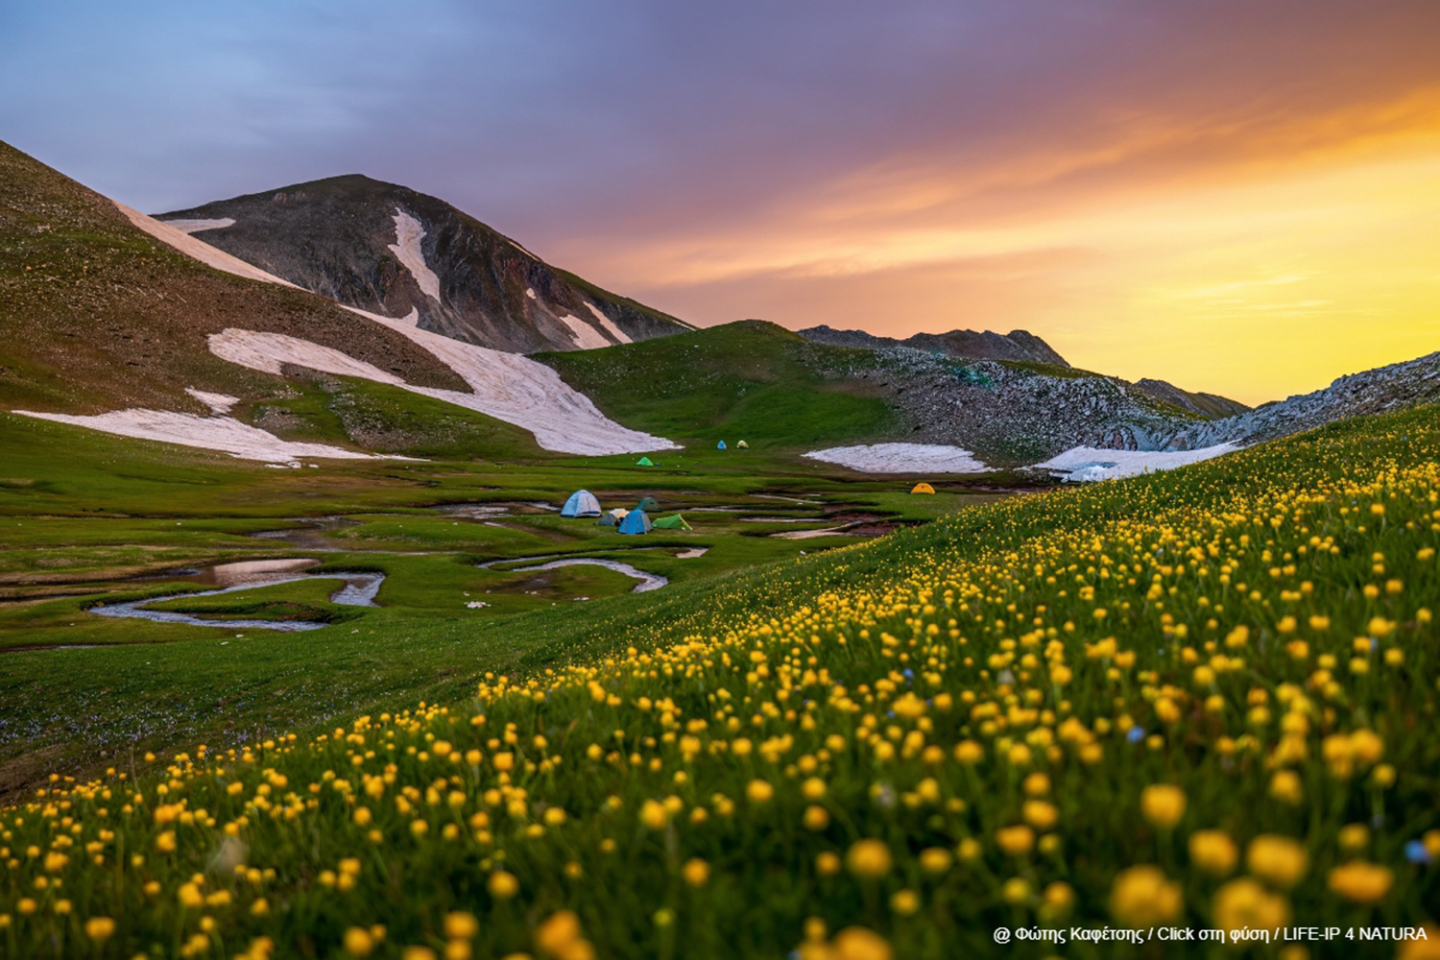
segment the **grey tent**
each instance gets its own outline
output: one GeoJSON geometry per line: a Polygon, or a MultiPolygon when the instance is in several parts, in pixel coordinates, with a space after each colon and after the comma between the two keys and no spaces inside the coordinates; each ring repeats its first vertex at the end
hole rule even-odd
{"type": "Polygon", "coordinates": [[[648,511],[658,511],[661,507],[654,498],[649,496],[644,496],[639,502],[634,509],[648,511]]]}
{"type": "Polygon", "coordinates": [[[565,503],[561,511],[561,517],[598,517],[601,513],[601,507],[596,497],[587,490],[582,489],[572,494],[565,503]]]}

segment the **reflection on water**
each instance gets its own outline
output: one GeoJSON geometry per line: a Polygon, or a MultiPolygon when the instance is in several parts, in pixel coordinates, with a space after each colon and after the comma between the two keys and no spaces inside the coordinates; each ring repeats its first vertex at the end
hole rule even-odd
{"type": "Polygon", "coordinates": [[[329,624],[317,621],[285,621],[250,619],[210,619],[179,612],[149,609],[152,605],[173,599],[207,597],[265,586],[311,579],[339,580],[343,583],[330,596],[330,602],[350,606],[375,606],[374,600],[385,578],[382,573],[336,572],[313,574],[299,572],[319,565],[319,560],[299,558],[238,562],[218,565],[163,577],[167,580],[216,586],[217,589],[169,595],[92,607],[89,612],[107,617],[144,619],[159,623],[175,623],[231,629],[265,629],[283,632],[296,632],[321,628],[329,624]]]}
{"type": "MultiPolygon", "coordinates": [[[[578,565],[590,565],[604,567],[640,581],[631,592],[646,592],[661,588],[669,583],[668,578],[641,570],[623,562],[601,558],[573,557],[525,567],[509,567],[502,571],[507,573],[539,571],[578,565]]],[[[492,569],[501,564],[523,562],[530,560],[544,559],[540,557],[521,557],[492,561],[477,565],[482,569],[492,569]]]]}

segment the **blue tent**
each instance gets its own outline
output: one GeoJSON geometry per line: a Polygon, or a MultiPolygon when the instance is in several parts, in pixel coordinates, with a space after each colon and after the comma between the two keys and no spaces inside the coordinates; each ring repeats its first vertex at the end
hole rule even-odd
{"type": "Polygon", "coordinates": [[[561,511],[561,517],[598,517],[601,512],[601,507],[596,497],[587,490],[582,489],[572,494],[565,503],[561,511]]]}
{"type": "Polygon", "coordinates": [[[619,529],[619,533],[630,535],[648,534],[652,528],[652,524],[645,511],[636,509],[629,512],[621,523],[619,529]]]}
{"type": "Polygon", "coordinates": [[[716,449],[723,450],[727,449],[726,441],[720,440],[716,449]]]}

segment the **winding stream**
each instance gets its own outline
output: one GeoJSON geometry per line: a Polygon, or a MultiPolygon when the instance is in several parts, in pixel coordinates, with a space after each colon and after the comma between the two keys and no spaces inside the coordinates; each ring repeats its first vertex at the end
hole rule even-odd
{"type": "Polygon", "coordinates": [[[262,629],[283,632],[297,632],[322,628],[331,624],[314,621],[285,621],[250,619],[210,619],[179,612],[150,609],[151,605],[175,599],[214,596],[265,586],[310,579],[340,580],[344,583],[330,595],[330,602],[348,606],[376,606],[374,599],[386,576],[380,573],[342,572],[312,574],[301,572],[320,563],[316,559],[295,559],[242,562],[209,567],[187,576],[169,578],[217,585],[217,589],[168,595],[91,607],[88,612],[107,617],[144,619],[159,623],[173,623],[229,629],[262,629]]]}
{"type": "MultiPolygon", "coordinates": [[[[575,557],[556,560],[541,564],[522,567],[511,567],[497,572],[507,573],[540,571],[564,567],[582,565],[591,565],[603,567],[640,581],[631,592],[635,593],[652,591],[667,585],[670,581],[666,577],[640,570],[623,562],[603,558],[575,557]]],[[[497,564],[520,562],[542,558],[535,557],[499,559],[478,565],[482,569],[493,569],[497,564]]]]}

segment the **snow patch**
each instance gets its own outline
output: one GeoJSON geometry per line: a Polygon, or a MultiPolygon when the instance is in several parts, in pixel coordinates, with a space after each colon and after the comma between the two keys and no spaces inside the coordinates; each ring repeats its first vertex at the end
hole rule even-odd
{"type": "Polygon", "coordinates": [[[202,231],[226,228],[234,225],[236,221],[232,218],[220,218],[218,219],[182,219],[159,221],[163,224],[174,228],[187,235],[202,231]]]}
{"type": "Polygon", "coordinates": [[[1038,469],[1046,469],[1061,475],[1068,481],[1087,482],[1134,476],[1150,472],[1168,470],[1213,458],[1240,449],[1235,443],[1225,443],[1193,450],[1177,451],[1134,451],[1081,447],[1073,448],[1034,466],[1038,469]]]}
{"type": "Polygon", "coordinates": [[[241,459],[263,461],[271,465],[299,467],[299,458],[362,459],[409,459],[371,455],[322,444],[290,442],[227,416],[204,417],[180,412],[143,409],[128,409],[90,416],[45,413],[16,410],[16,414],[83,427],[120,436],[164,442],[230,454],[241,459]]]}
{"type": "Polygon", "coordinates": [[[265,372],[278,372],[282,363],[292,363],[331,373],[376,380],[478,412],[529,430],[544,450],[594,456],[678,449],[672,441],[623,427],[602,415],[589,399],[566,384],[553,369],[529,358],[464,343],[418,328],[411,317],[399,320],[348,308],[406,336],[451,368],[473,389],[471,393],[411,385],[393,375],[327,347],[283,335],[233,329],[209,337],[212,351],[225,359],[265,372]]]}
{"type": "Polygon", "coordinates": [[[194,388],[186,388],[185,392],[193,398],[209,407],[213,413],[222,415],[227,414],[234,405],[239,402],[239,398],[227,395],[198,390],[194,388]]]}
{"type": "Polygon", "coordinates": [[[336,375],[355,377],[396,386],[405,386],[404,381],[395,375],[332,348],[283,334],[229,328],[207,338],[211,352],[221,358],[248,368],[274,374],[281,374],[283,365],[289,364],[336,375]]]}
{"type": "Polygon", "coordinates": [[[576,344],[581,349],[594,349],[607,347],[613,345],[598,330],[573,315],[565,314],[558,319],[569,329],[576,344]]]}
{"type": "Polygon", "coordinates": [[[221,271],[249,279],[300,289],[295,285],[197,239],[171,225],[156,220],[122,204],[116,203],[117,208],[138,228],[180,252],[221,271]]]}
{"type": "Polygon", "coordinates": [[[990,471],[989,467],[973,457],[970,451],[955,446],[908,443],[883,443],[831,448],[805,453],[804,457],[847,467],[860,472],[873,473],[909,474],[922,473],[980,473],[990,471]]]}
{"type": "Polygon", "coordinates": [[[423,293],[438,303],[440,299],[440,279],[426,263],[421,246],[421,241],[425,235],[425,230],[417,219],[397,207],[393,218],[396,226],[396,243],[388,247],[414,277],[423,293]]]}
{"type": "Polygon", "coordinates": [[[525,293],[528,298],[532,300],[536,300],[537,298],[535,292],[532,288],[527,288],[525,293]]]}
{"type": "Polygon", "coordinates": [[[587,301],[585,304],[601,325],[617,342],[623,344],[633,342],[631,338],[627,335],[605,314],[595,305],[587,301]]]}

